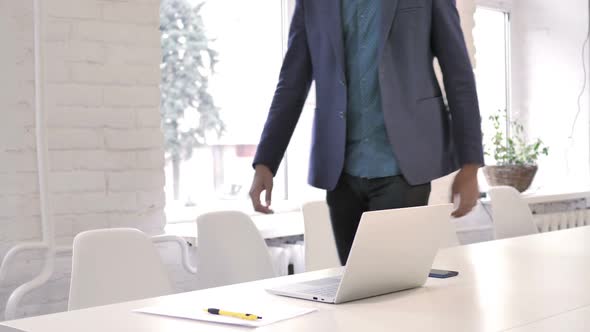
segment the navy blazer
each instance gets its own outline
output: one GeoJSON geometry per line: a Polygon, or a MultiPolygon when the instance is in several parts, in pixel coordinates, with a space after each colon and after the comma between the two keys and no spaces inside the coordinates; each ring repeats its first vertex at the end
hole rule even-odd
{"type": "MultiPolygon", "coordinates": [[[[379,76],[383,110],[388,136],[402,173],[410,184],[422,184],[455,171],[462,164],[483,164],[481,124],[474,76],[466,48],[455,0],[382,0],[382,14],[379,49],[379,76]],[[434,56],[438,59],[442,70],[448,109],[445,105],[433,66],[434,56]]],[[[317,104],[314,116],[308,182],[313,186],[329,190],[334,189],[342,172],[345,158],[347,93],[341,18],[340,0],[297,0],[289,34],[289,46],[284,59],[279,80],[253,164],[265,164],[275,174],[283,157],[300,115],[312,81],[315,81],[317,104]]]]}

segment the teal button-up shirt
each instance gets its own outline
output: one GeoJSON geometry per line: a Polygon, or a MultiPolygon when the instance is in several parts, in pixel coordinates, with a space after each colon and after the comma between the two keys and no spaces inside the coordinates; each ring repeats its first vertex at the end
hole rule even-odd
{"type": "Polygon", "coordinates": [[[387,135],[382,109],[378,69],[378,46],[380,31],[380,0],[341,0],[343,33],[346,62],[346,71],[348,86],[347,135],[345,163],[345,172],[351,175],[366,178],[375,178],[398,175],[400,171],[387,135]]]}

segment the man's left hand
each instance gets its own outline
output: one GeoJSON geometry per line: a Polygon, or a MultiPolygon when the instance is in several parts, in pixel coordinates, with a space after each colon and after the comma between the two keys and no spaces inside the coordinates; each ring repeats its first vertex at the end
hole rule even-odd
{"type": "Polygon", "coordinates": [[[467,215],[475,206],[479,197],[479,190],[478,186],[477,173],[479,166],[474,164],[466,165],[459,171],[454,180],[452,187],[452,193],[453,201],[458,198],[459,200],[459,206],[452,214],[452,216],[457,218],[467,215]]]}

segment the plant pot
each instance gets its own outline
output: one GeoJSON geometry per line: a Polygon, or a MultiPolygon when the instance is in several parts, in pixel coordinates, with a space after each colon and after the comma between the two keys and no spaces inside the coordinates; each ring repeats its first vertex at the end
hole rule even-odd
{"type": "Polygon", "coordinates": [[[490,186],[510,186],[516,188],[519,192],[523,192],[529,188],[538,169],[537,165],[507,165],[503,166],[485,166],[483,169],[484,174],[490,186]]]}

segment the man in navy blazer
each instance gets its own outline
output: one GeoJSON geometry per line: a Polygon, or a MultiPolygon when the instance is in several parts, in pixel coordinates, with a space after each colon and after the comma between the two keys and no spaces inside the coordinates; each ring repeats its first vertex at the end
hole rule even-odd
{"type": "Polygon", "coordinates": [[[311,82],[315,81],[316,101],[309,171],[309,184],[325,189],[334,233],[341,262],[345,264],[362,213],[366,211],[427,205],[431,181],[460,169],[453,183],[453,197],[459,197],[459,205],[453,216],[463,216],[475,206],[478,197],[477,170],[483,163],[481,123],[474,77],[465,44],[455,0],[297,0],[289,34],[289,47],[284,59],[278,83],[254,161],[255,174],[250,194],[255,211],[270,213],[273,178],[283,157],[307,97],[311,82]],[[442,70],[447,104],[435,75],[433,58],[437,58],[442,70]],[[265,190],[266,204],[262,204],[260,197],[265,190]]]}

